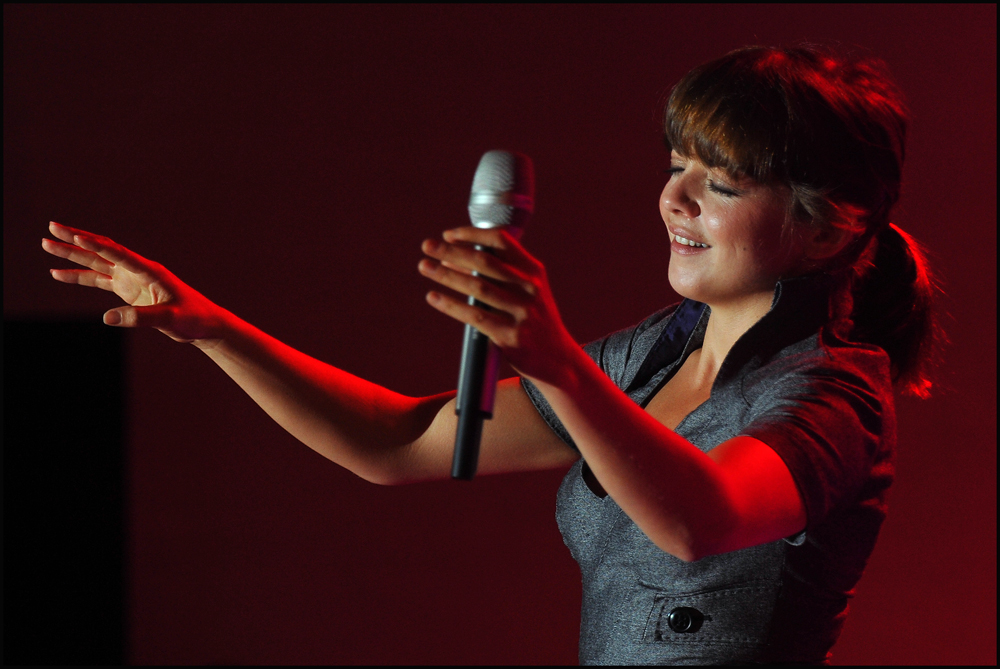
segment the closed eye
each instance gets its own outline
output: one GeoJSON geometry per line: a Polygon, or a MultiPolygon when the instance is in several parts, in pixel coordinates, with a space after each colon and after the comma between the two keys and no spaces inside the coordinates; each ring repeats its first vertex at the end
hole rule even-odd
{"type": "MultiPolygon", "coordinates": [[[[708,189],[713,192],[728,198],[737,197],[743,194],[741,191],[721,185],[709,179],[706,183],[708,189]]],[[[685,171],[684,167],[676,166],[672,166],[663,171],[670,176],[668,178],[685,171]]]]}
{"type": "Polygon", "coordinates": [[[722,195],[726,197],[736,197],[742,194],[737,191],[721,186],[712,181],[708,181],[708,187],[711,191],[722,195]]]}

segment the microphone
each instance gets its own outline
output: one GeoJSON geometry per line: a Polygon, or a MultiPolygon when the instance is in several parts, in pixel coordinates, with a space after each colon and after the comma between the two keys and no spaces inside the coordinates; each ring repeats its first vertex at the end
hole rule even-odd
{"type": "MultiPolygon", "coordinates": [[[[452,478],[471,481],[476,473],[483,420],[492,417],[500,359],[499,351],[490,340],[471,325],[466,325],[465,329],[456,403],[458,422],[452,470],[452,478]]],[[[479,228],[505,227],[512,236],[519,239],[528,220],[534,209],[534,171],[531,159],[524,154],[494,150],[483,154],[473,180],[468,209],[472,225],[479,228]]],[[[488,310],[488,306],[470,296],[467,301],[471,305],[488,310]]],[[[490,252],[491,248],[475,245],[476,250],[490,252]]]]}

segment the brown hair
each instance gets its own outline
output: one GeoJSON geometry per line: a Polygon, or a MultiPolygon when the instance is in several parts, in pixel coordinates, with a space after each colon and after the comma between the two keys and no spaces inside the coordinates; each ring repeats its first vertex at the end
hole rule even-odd
{"type": "Polygon", "coordinates": [[[750,47],[731,52],[690,72],[674,87],[665,110],[664,140],[668,147],[737,176],[748,176],[761,183],[785,183],[793,193],[787,234],[804,225],[815,228],[837,228],[848,233],[849,243],[821,269],[840,278],[833,305],[834,314],[853,320],[852,337],[882,347],[890,357],[895,384],[904,391],[926,398],[931,385],[929,375],[941,337],[931,306],[936,288],[924,254],[914,240],[891,222],[892,211],[899,198],[908,114],[902,97],[879,60],[868,58],[846,58],[814,45],[789,48],[750,47]]]}

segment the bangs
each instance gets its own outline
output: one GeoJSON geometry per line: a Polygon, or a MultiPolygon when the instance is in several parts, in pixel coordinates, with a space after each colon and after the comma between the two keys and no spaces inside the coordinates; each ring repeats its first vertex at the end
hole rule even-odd
{"type": "MultiPolygon", "coordinates": [[[[749,177],[762,184],[787,178],[786,164],[788,121],[788,110],[779,85],[766,74],[767,68],[762,68],[760,49],[747,49],[734,58],[707,64],[692,71],[677,84],[671,94],[664,114],[664,141],[667,147],[685,156],[694,157],[710,167],[722,169],[735,178],[749,177]]],[[[781,58],[782,54],[772,53],[764,56],[763,61],[781,58]]]]}

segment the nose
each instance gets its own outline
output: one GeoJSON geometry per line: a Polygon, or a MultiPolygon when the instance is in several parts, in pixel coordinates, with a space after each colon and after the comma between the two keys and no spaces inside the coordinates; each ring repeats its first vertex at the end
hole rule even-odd
{"type": "Polygon", "coordinates": [[[659,203],[661,215],[666,221],[669,215],[675,217],[696,218],[700,213],[700,209],[696,201],[690,197],[686,175],[682,173],[672,175],[665,185],[661,194],[659,203]]]}

